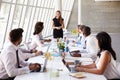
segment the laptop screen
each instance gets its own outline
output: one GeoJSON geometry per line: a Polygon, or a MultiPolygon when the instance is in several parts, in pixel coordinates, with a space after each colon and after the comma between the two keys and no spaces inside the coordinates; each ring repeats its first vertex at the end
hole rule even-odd
{"type": "MultiPolygon", "coordinates": [[[[46,70],[46,69],[48,58],[45,58],[45,60],[43,66],[43,70],[41,71],[45,72],[46,70]]],[[[50,45],[48,45],[48,47],[46,51],[47,53],[50,47],[50,45]]]]}

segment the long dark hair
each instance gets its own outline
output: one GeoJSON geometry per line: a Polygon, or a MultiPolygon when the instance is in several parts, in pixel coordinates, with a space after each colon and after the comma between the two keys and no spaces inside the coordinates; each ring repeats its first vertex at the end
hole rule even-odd
{"type": "Polygon", "coordinates": [[[98,41],[98,43],[100,50],[97,55],[100,57],[100,53],[104,50],[108,50],[111,54],[113,57],[115,61],[116,59],[116,54],[112,48],[111,43],[111,38],[108,33],[107,33],[103,31],[103,32],[98,33],[96,36],[96,37],[98,41]]]}
{"type": "Polygon", "coordinates": [[[35,25],[34,31],[33,35],[39,34],[43,29],[43,22],[37,22],[35,25]]]}
{"type": "Polygon", "coordinates": [[[60,13],[59,20],[61,25],[62,23],[63,25],[63,20],[61,15],[61,11],[59,10],[55,11],[59,13],[60,13]]]}

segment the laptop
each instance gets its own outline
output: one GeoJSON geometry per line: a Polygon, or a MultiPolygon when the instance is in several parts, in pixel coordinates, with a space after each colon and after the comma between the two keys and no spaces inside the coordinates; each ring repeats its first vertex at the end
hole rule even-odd
{"type": "Polygon", "coordinates": [[[46,68],[48,59],[46,58],[44,62],[43,66],[40,71],[41,72],[46,72],[46,68]]]}
{"type": "MultiPolygon", "coordinates": [[[[45,58],[45,60],[43,66],[40,71],[41,72],[46,72],[46,68],[48,60],[48,58],[45,58]]],[[[46,51],[47,52],[48,52],[50,45],[48,45],[48,47],[46,51]]]]}
{"type": "MultiPolygon", "coordinates": [[[[71,50],[68,46],[68,53],[71,54],[69,55],[73,57],[74,54],[80,54],[80,52],[79,48],[74,49],[76,48],[73,49],[72,47],[71,50]]],[[[75,57],[75,56],[74,55],[74,57],[75,57]]],[[[77,57],[77,56],[76,55],[76,57],[77,57]]]]}
{"type": "Polygon", "coordinates": [[[66,62],[63,58],[62,61],[66,66],[70,73],[76,73],[77,71],[75,69],[75,65],[70,65],[66,64],[66,62]]]}

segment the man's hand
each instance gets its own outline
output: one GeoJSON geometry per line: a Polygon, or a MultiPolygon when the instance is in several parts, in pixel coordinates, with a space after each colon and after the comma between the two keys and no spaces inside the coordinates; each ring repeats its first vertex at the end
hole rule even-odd
{"type": "Polygon", "coordinates": [[[32,72],[33,71],[39,72],[41,69],[41,65],[37,63],[32,64],[32,62],[29,66],[29,68],[32,72]]]}
{"type": "Polygon", "coordinates": [[[81,54],[75,53],[74,52],[72,56],[75,57],[81,57],[81,54]]]}

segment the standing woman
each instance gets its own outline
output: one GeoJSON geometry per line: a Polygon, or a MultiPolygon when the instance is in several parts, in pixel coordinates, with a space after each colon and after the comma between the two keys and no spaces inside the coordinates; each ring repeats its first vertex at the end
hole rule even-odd
{"type": "Polygon", "coordinates": [[[58,11],[56,11],[56,14],[55,18],[53,18],[52,26],[53,30],[53,37],[56,38],[63,38],[63,32],[64,24],[64,20],[61,15],[61,13],[58,9],[58,11]]]}

